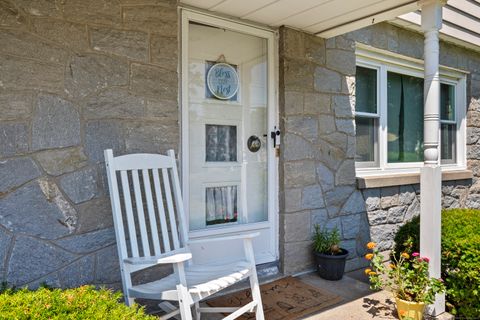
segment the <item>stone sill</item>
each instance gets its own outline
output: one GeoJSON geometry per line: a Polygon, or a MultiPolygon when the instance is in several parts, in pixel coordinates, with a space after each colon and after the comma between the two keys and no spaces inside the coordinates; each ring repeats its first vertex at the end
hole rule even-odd
{"type": "MultiPolygon", "coordinates": [[[[371,176],[357,177],[357,187],[360,189],[375,188],[384,187],[405,185],[418,184],[420,183],[420,173],[398,173],[394,174],[372,175],[371,176]]],[[[473,175],[472,170],[453,170],[451,171],[446,171],[442,172],[442,181],[448,181],[459,180],[472,179],[473,175]]]]}

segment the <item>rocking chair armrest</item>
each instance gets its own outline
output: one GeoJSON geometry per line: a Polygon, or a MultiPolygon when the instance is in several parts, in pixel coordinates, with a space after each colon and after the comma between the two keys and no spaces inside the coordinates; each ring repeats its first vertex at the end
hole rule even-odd
{"type": "Polygon", "coordinates": [[[135,265],[150,264],[173,264],[183,262],[192,259],[192,254],[188,252],[186,253],[180,253],[168,256],[164,256],[156,257],[155,256],[149,257],[132,257],[123,260],[127,264],[135,265]]]}
{"type": "Polygon", "coordinates": [[[241,240],[252,239],[260,235],[260,233],[259,232],[255,232],[253,233],[241,234],[230,236],[223,236],[200,239],[189,240],[188,243],[189,245],[194,244],[200,244],[204,243],[222,241],[241,240]]]}

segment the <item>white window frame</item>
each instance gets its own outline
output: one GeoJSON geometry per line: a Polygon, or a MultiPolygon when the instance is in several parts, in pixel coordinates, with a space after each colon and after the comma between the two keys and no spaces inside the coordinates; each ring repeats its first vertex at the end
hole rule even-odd
{"type": "MultiPolygon", "coordinates": [[[[356,162],[356,173],[357,177],[362,177],[372,175],[380,175],[384,174],[389,175],[397,173],[419,173],[419,169],[423,166],[423,162],[397,163],[388,163],[387,158],[387,137],[388,133],[387,126],[387,76],[388,72],[393,72],[412,76],[424,79],[424,65],[423,60],[415,59],[357,43],[356,56],[356,65],[358,66],[377,70],[377,105],[378,125],[375,150],[375,162],[356,162]]],[[[456,159],[455,163],[441,164],[442,171],[457,170],[464,170],[467,168],[466,163],[466,78],[467,72],[449,67],[440,66],[440,82],[455,86],[455,113],[456,135],[456,159]]],[[[359,112],[354,115],[373,115],[359,112]]],[[[439,139],[440,137],[440,127],[439,129],[439,139]]]]}

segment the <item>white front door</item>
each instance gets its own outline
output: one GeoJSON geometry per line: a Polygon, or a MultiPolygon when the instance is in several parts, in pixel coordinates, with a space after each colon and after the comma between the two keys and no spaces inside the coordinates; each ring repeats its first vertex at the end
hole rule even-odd
{"type": "MultiPolygon", "coordinates": [[[[259,232],[260,236],[254,240],[254,248],[258,264],[273,261],[277,259],[276,214],[276,160],[270,134],[275,122],[275,111],[273,87],[273,33],[184,10],[182,28],[182,91],[183,190],[189,226],[189,237],[196,238],[235,234],[243,232],[259,232]]],[[[218,243],[192,247],[195,263],[205,263],[213,258],[231,260],[243,255],[242,242],[232,243],[218,243]]]]}

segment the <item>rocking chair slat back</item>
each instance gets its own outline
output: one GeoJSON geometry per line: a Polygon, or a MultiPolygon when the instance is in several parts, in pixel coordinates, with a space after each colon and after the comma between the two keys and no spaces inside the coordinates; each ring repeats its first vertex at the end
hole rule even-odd
{"type": "MultiPolygon", "coordinates": [[[[150,230],[153,244],[154,254],[158,256],[161,254],[161,250],[160,246],[158,230],[157,225],[157,220],[155,215],[153,199],[151,189],[151,183],[145,183],[145,196],[147,203],[148,215],[150,223],[150,230]]],[[[142,169],[142,175],[143,181],[151,181],[148,169],[142,169]]]]}
{"type": "MultiPolygon", "coordinates": [[[[132,205],[130,192],[129,181],[127,171],[123,170],[121,172],[122,190],[123,194],[126,213],[127,223],[127,228],[129,233],[130,245],[131,253],[133,257],[138,257],[139,255],[137,240],[137,236],[136,231],[132,205]]],[[[114,215],[118,216],[117,222],[123,224],[122,212],[121,211],[114,212],[114,215]]]]}
{"type": "Polygon", "coordinates": [[[115,227],[118,232],[117,240],[120,244],[119,254],[121,260],[133,257],[167,256],[174,253],[178,253],[178,249],[183,249],[187,240],[187,234],[183,222],[183,206],[181,202],[180,187],[173,153],[167,156],[152,154],[136,154],[114,157],[112,150],[105,150],[107,168],[109,172],[109,183],[111,193],[115,227]],[[121,194],[117,182],[117,175],[119,171],[121,194]],[[128,231],[128,235],[124,232],[128,231]]]}
{"type": "Polygon", "coordinates": [[[161,233],[163,241],[163,247],[166,252],[170,251],[170,243],[168,234],[168,230],[165,213],[163,199],[163,195],[160,183],[159,173],[158,170],[153,170],[153,176],[155,193],[156,199],[158,206],[158,212],[160,221],[161,233]]]}
{"type": "MultiPolygon", "coordinates": [[[[141,236],[141,240],[143,252],[143,256],[151,256],[149,241],[148,236],[145,219],[144,208],[142,193],[140,187],[140,183],[139,179],[138,170],[132,170],[131,172],[133,180],[135,200],[137,217],[141,236]]],[[[144,181],[144,185],[149,182],[144,181]]]]}

